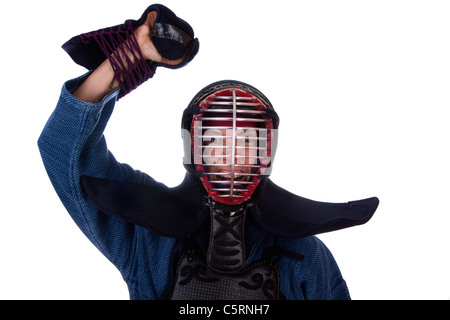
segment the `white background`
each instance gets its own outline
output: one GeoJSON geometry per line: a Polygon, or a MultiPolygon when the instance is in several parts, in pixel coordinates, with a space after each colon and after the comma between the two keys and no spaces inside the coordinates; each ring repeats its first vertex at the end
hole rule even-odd
{"type": "MultiPolygon", "coordinates": [[[[194,94],[211,82],[224,79],[236,79],[252,84],[268,96],[281,118],[280,141],[272,178],[279,185],[304,197],[320,201],[343,202],[376,196],[382,201],[372,220],[365,225],[319,236],[332,251],[348,284],[353,299],[450,299],[449,215],[450,165],[449,141],[450,73],[450,5],[448,1],[263,1],[226,1],[174,0],[162,2],[192,25],[201,43],[200,52],[191,64],[180,70],[158,69],[155,77],[118,103],[105,134],[110,147],[119,161],[128,163],[170,186],[178,185],[184,174],[180,128],[181,113],[194,94]]],[[[36,142],[45,122],[55,107],[63,82],[85,73],[84,69],[74,64],[60,46],[73,35],[139,18],[149,1],[29,1],[2,2],[0,10],[2,37],[1,62],[1,148],[0,299],[128,299],[127,288],[119,273],[81,233],[66,212],[51,185],[41,162],[36,142]]]]}

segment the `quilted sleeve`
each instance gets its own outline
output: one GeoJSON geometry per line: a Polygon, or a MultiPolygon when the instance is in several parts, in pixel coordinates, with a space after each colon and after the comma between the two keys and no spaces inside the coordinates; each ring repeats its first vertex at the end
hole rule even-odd
{"type": "Polygon", "coordinates": [[[66,209],[80,229],[103,254],[121,270],[132,257],[136,227],[118,218],[109,216],[98,211],[80,185],[80,176],[87,175],[125,181],[132,181],[142,183],[154,183],[153,179],[145,174],[117,161],[107,147],[103,132],[114,108],[120,88],[106,96],[100,103],[86,103],[75,98],[71,93],[89,74],[69,81],[64,84],[58,103],[46,124],[38,140],[38,145],[45,168],[54,188],[66,209]]]}

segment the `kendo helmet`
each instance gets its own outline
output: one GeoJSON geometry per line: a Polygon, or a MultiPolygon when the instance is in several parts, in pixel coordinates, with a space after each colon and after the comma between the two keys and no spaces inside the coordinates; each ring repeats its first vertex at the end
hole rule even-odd
{"type": "Polygon", "coordinates": [[[182,133],[184,148],[183,164],[188,172],[198,177],[210,197],[216,201],[226,205],[237,205],[249,200],[261,181],[270,175],[277,145],[277,133],[279,118],[269,100],[257,89],[243,82],[231,80],[226,80],[213,83],[202,89],[192,100],[184,111],[182,121],[182,133]]]}

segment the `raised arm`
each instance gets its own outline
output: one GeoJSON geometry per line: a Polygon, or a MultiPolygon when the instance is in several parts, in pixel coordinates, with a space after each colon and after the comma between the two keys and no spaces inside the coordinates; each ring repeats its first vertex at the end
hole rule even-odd
{"type": "Polygon", "coordinates": [[[131,254],[135,227],[117,218],[108,216],[97,210],[80,185],[80,178],[84,175],[116,180],[152,184],[157,183],[148,175],[117,161],[107,147],[103,133],[118,98],[126,94],[152,76],[157,66],[176,68],[184,65],[196,54],[195,41],[180,58],[174,59],[163,58],[168,53],[158,47],[158,42],[168,40],[163,38],[166,34],[154,28],[167,28],[168,19],[163,23],[158,20],[158,15],[166,14],[164,7],[150,6],[137,24],[130,24],[133,33],[121,43],[116,44],[114,50],[108,51],[103,39],[97,37],[101,32],[91,33],[82,37],[74,37],[66,51],[77,54],[76,62],[98,60],[98,56],[103,58],[94,69],[83,76],[69,81],[64,84],[58,103],[39,137],[38,144],[44,165],[55,189],[66,209],[83,232],[99,250],[113,262],[119,269],[123,270],[125,261],[130,261],[123,255],[131,254]],[[143,67],[146,73],[138,79],[133,78],[130,85],[129,78],[134,76],[138,69],[143,67]],[[99,51],[97,44],[102,44],[103,51],[99,51]],[[91,42],[85,40],[92,35],[91,42]]]}

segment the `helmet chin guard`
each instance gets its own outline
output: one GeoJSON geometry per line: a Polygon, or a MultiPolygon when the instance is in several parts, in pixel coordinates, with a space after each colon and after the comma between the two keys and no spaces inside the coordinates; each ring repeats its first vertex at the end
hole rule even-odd
{"type": "Polygon", "coordinates": [[[194,105],[195,111],[191,117],[191,121],[184,119],[183,123],[190,126],[184,134],[185,153],[189,151],[190,155],[185,154],[185,165],[189,171],[193,171],[199,178],[210,197],[216,201],[226,205],[237,205],[249,200],[262,179],[269,175],[276,148],[278,118],[267,99],[258,91],[260,99],[251,93],[256,89],[240,82],[230,81],[217,83],[216,84],[218,90],[205,95],[194,105]],[[190,159],[192,163],[186,163],[186,159],[190,159]]]}

